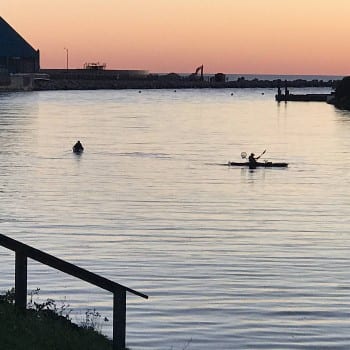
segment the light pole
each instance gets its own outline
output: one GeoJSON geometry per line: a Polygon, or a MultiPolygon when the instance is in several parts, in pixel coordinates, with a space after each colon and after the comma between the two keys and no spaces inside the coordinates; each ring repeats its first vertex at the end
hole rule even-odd
{"type": "Polygon", "coordinates": [[[64,49],[66,52],[66,68],[67,72],[69,68],[69,62],[68,64],[69,60],[69,53],[67,48],[64,48],[64,49]]]}

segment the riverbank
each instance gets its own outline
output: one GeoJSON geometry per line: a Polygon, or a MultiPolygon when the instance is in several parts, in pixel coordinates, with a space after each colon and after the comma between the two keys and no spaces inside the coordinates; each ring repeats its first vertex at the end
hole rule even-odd
{"type": "Polygon", "coordinates": [[[49,310],[36,311],[34,310],[19,310],[13,304],[5,302],[0,302],[0,335],[1,343],[0,348],[3,350],[45,350],[49,349],[72,350],[80,349],[91,350],[112,350],[112,341],[103,335],[88,327],[80,327],[74,324],[65,317],[61,316],[54,312],[49,310]]]}

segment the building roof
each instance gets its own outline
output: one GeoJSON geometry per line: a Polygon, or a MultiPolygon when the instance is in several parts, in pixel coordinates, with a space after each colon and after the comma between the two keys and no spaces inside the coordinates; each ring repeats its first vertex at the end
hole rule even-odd
{"type": "Polygon", "coordinates": [[[38,55],[37,51],[27,42],[0,16],[0,58],[5,56],[10,57],[34,57],[38,55]]]}

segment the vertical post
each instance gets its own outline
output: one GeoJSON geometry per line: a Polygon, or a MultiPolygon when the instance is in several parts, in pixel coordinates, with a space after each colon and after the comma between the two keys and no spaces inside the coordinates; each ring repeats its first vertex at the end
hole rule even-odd
{"type": "Polygon", "coordinates": [[[64,48],[64,49],[66,52],[66,69],[67,73],[69,69],[69,62],[68,64],[69,57],[68,48],[64,48]]]}
{"type": "Polygon", "coordinates": [[[125,350],[126,342],[125,340],[126,336],[126,293],[125,289],[124,289],[113,292],[114,299],[113,302],[113,350],[125,350]]]}
{"type": "Polygon", "coordinates": [[[16,251],[15,256],[15,304],[19,307],[25,309],[27,304],[27,256],[20,251],[16,251]]]}

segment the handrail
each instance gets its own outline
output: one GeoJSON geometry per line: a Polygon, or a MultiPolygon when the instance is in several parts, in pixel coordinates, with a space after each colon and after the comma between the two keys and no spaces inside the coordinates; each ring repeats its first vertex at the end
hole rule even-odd
{"type": "Polygon", "coordinates": [[[113,314],[113,350],[125,350],[126,312],[126,292],[148,299],[147,295],[122,285],[70,263],[32,247],[2,234],[0,234],[0,245],[16,253],[15,282],[15,303],[20,307],[25,308],[27,303],[27,257],[73,276],[113,293],[114,297],[113,314]]]}

